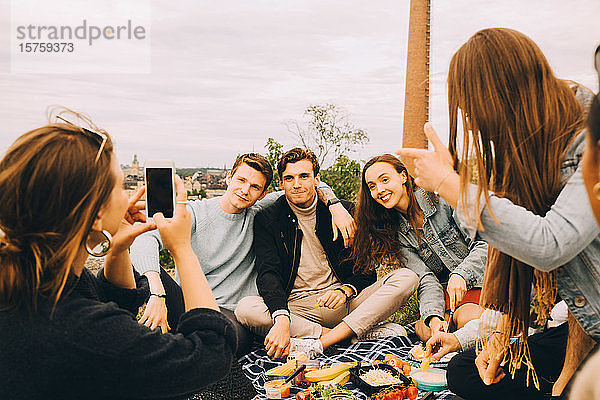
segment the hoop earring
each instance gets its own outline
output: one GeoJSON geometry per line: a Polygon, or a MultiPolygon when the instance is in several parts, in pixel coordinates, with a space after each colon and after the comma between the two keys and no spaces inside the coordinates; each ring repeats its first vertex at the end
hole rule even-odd
{"type": "Polygon", "coordinates": [[[600,200],[600,182],[597,182],[593,187],[592,192],[593,190],[593,195],[594,195],[596,199],[600,200]]]}
{"type": "Polygon", "coordinates": [[[104,235],[106,239],[98,244],[96,247],[101,246],[101,252],[99,253],[94,253],[93,249],[90,249],[86,239],[85,247],[88,254],[94,257],[102,257],[109,253],[112,243],[112,236],[108,231],[104,230],[103,229],[100,233],[104,235]]]}

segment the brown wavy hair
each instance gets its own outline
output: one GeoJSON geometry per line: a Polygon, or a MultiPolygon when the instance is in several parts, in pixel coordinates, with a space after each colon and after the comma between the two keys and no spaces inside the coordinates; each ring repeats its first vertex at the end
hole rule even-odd
{"type": "Polygon", "coordinates": [[[399,220],[398,212],[393,209],[387,209],[376,201],[371,195],[365,176],[369,167],[378,162],[389,163],[400,175],[403,171],[407,177],[405,185],[409,200],[406,217],[421,241],[418,231],[417,220],[420,210],[414,194],[417,187],[403,163],[395,156],[391,154],[383,154],[372,158],[366,163],[362,171],[361,184],[354,216],[357,227],[353,241],[350,257],[354,262],[356,272],[370,272],[376,269],[379,265],[386,264],[401,267],[404,263],[398,238],[399,220]]]}
{"type": "MultiPolygon", "coordinates": [[[[449,115],[450,119],[449,147],[454,159],[454,165],[461,175],[460,196],[466,205],[467,187],[473,176],[468,162],[473,157],[477,173],[478,193],[476,199],[482,194],[490,212],[488,189],[539,215],[544,215],[555,201],[563,185],[561,178],[561,165],[566,150],[576,134],[583,129],[584,123],[582,110],[568,82],[556,78],[542,52],[532,40],[520,32],[503,28],[493,28],[478,31],[455,53],[450,62],[448,78],[449,115]],[[459,132],[459,112],[462,119],[462,132],[459,132]],[[462,153],[458,149],[459,136],[462,142],[462,153]]],[[[511,351],[505,353],[512,373],[524,362],[531,367],[526,341],[530,301],[530,288],[533,279],[536,289],[535,307],[539,322],[545,322],[556,298],[556,291],[553,274],[539,271],[490,246],[486,267],[481,304],[485,307],[500,311],[507,317],[498,329],[503,334],[500,346],[511,351]],[[520,334],[522,339],[509,346],[509,339],[520,334]]],[[[464,210],[475,222],[479,222],[480,209],[464,210]]]]}
{"type": "Polygon", "coordinates": [[[287,165],[291,163],[295,163],[303,160],[307,160],[311,162],[313,168],[313,172],[315,177],[319,174],[320,168],[319,163],[315,154],[311,150],[296,147],[289,150],[283,154],[277,164],[278,175],[282,180],[283,173],[287,167],[287,165]]]}
{"type": "MultiPolygon", "coordinates": [[[[108,200],[116,182],[110,168],[113,145],[106,131],[107,141],[97,161],[95,159],[100,147],[101,139],[77,126],[64,123],[51,123],[45,126],[25,133],[12,144],[0,162],[0,276],[0,309],[10,309],[25,308],[31,312],[36,310],[39,297],[49,298],[56,305],[70,276],[73,262],[83,246],[96,216],[104,203],[108,200]]],[[[99,131],[85,116],[63,109],[50,110],[49,119],[59,115],[77,124],[86,123],[90,129],[99,131]]]]}
{"type": "Polygon", "coordinates": [[[263,175],[266,181],[263,190],[267,190],[273,179],[273,170],[271,165],[265,157],[258,153],[245,153],[237,157],[234,163],[230,172],[232,177],[242,164],[245,164],[259,172],[263,175]]]}

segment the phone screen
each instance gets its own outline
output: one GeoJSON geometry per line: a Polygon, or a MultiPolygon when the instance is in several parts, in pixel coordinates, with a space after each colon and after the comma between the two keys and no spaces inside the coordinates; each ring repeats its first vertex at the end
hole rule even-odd
{"type": "Polygon", "coordinates": [[[161,168],[151,167],[145,169],[146,173],[146,181],[147,185],[146,189],[147,193],[147,202],[146,206],[147,210],[147,215],[151,217],[158,212],[162,212],[166,218],[173,218],[173,200],[174,196],[173,189],[173,169],[169,168],[161,168]]]}

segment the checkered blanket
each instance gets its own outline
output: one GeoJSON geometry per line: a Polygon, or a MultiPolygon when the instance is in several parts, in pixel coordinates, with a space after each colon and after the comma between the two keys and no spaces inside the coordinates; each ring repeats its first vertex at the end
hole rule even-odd
{"type": "MultiPolygon", "coordinates": [[[[409,337],[389,337],[376,340],[359,342],[346,346],[335,346],[325,352],[331,356],[324,356],[320,358],[321,364],[360,361],[371,361],[384,358],[385,354],[395,354],[404,360],[408,360],[408,352],[416,343],[420,343],[410,325],[407,329],[409,337]]],[[[242,370],[251,381],[258,392],[257,400],[266,399],[264,388],[266,371],[281,364],[273,361],[268,357],[264,349],[260,349],[248,354],[239,360],[242,370]]],[[[368,396],[361,392],[350,382],[345,386],[360,400],[369,400],[368,396]]],[[[454,396],[449,390],[436,393],[436,400],[449,400],[454,396]]],[[[292,398],[302,389],[292,385],[292,398]]]]}

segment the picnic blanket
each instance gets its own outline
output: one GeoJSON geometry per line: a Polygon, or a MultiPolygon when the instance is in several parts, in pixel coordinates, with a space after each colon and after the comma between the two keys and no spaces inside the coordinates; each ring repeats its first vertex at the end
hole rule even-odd
{"type": "MultiPolygon", "coordinates": [[[[403,336],[382,338],[377,340],[363,341],[344,346],[334,346],[326,351],[328,355],[320,357],[321,364],[360,361],[372,362],[377,359],[383,359],[386,354],[396,354],[403,360],[408,361],[408,353],[415,344],[420,343],[411,326],[407,326],[408,337],[403,336]]],[[[266,380],[265,371],[282,364],[271,360],[264,349],[259,349],[243,357],[239,361],[243,371],[250,380],[258,393],[257,400],[267,399],[263,386],[266,380]]],[[[369,400],[368,396],[361,392],[350,382],[345,386],[360,400],[369,400]]],[[[436,393],[436,400],[449,400],[455,396],[449,390],[436,393]]],[[[292,385],[291,394],[293,399],[296,393],[303,389],[292,385]]],[[[420,396],[424,392],[420,390],[420,396]]]]}

